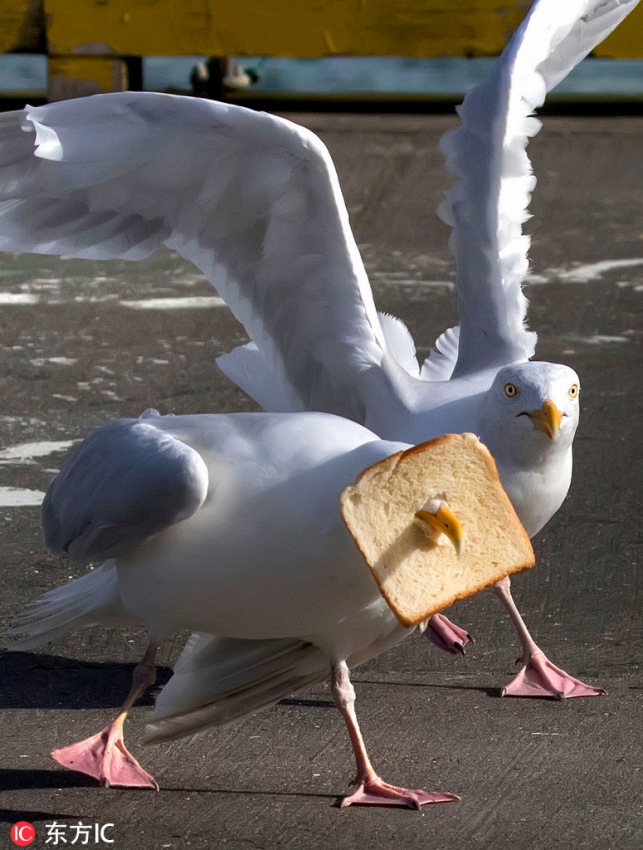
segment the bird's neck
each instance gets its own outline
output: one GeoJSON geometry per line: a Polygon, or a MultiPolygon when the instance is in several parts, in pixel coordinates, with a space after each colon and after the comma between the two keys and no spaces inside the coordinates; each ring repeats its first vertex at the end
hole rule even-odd
{"type": "Polygon", "coordinates": [[[412,376],[393,364],[390,368],[374,369],[364,376],[364,386],[360,388],[360,397],[365,400],[366,415],[364,424],[382,438],[400,440],[413,444],[418,444],[447,433],[471,432],[479,436],[481,406],[487,387],[486,382],[477,382],[464,379],[429,382],[412,376]]]}

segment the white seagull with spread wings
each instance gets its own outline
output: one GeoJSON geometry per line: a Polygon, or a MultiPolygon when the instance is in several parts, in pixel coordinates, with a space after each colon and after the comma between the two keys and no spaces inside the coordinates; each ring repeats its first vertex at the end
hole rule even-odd
{"type": "MultiPolygon", "coordinates": [[[[196,264],[224,298],[253,341],[218,361],[225,373],[269,411],[329,411],[362,423],[383,438],[416,443],[446,432],[475,431],[492,451],[504,486],[530,536],[536,534],[563,503],[571,480],[573,439],[578,420],[579,377],[567,366],[531,361],[537,337],[525,328],[526,302],[520,287],[527,270],[528,239],[521,231],[534,181],[525,149],[540,124],[530,115],[554,86],[636,6],[636,0],[537,0],[484,84],[469,93],[461,109],[462,126],[445,137],[443,147],[450,168],[459,178],[443,207],[443,215],[453,226],[452,247],[456,259],[459,326],[445,332],[420,370],[411,338],[401,322],[378,315],[330,156],[316,135],[283,119],[224,104],[158,94],[107,94],[0,115],[0,250],[70,255],[75,257],[140,259],[164,244],[196,264]]],[[[523,667],[505,694],[562,697],[601,694],[553,665],[534,644],[511,599],[508,578],[496,588],[515,624],[523,646],[523,667]]],[[[431,624],[435,641],[451,647],[466,640],[466,634],[438,615],[431,624]]]]}

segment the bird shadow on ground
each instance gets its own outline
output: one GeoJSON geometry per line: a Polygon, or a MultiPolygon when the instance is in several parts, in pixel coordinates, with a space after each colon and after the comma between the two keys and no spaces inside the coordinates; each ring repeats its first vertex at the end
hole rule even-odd
{"type": "Polygon", "coordinates": [[[486,687],[457,684],[432,684],[430,688],[453,690],[459,690],[476,692],[484,694],[489,697],[494,698],[501,698],[503,689],[499,687],[486,687]]]}
{"type": "MultiPolygon", "coordinates": [[[[15,651],[0,654],[0,679],[2,686],[0,693],[0,709],[21,708],[58,709],[119,708],[130,690],[132,673],[136,665],[132,663],[92,662],[52,655],[15,651]]],[[[165,667],[158,667],[155,689],[169,681],[172,671],[165,667]]],[[[153,689],[149,689],[138,705],[153,705],[153,689]]]]}
{"type": "MultiPolygon", "coordinates": [[[[102,792],[96,780],[75,771],[31,769],[0,769],[0,790],[7,791],[85,788],[92,788],[102,792]]],[[[343,799],[336,794],[300,791],[231,789],[182,787],[162,787],[161,791],[168,794],[175,793],[203,793],[216,795],[285,797],[319,799],[326,798],[334,803],[343,799]]],[[[12,823],[18,820],[50,820],[55,814],[43,812],[34,812],[0,809],[0,823],[3,817],[12,823]]],[[[129,789],[118,789],[118,793],[140,793],[149,794],[149,789],[129,789]]],[[[56,818],[73,816],[56,814],[56,818]]]]}
{"type": "Polygon", "coordinates": [[[443,684],[419,682],[398,681],[381,681],[375,680],[354,678],[353,681],[356,685],[364,684],[369,685],[412,688],[420,688],[428,690],[437,689],[456,690],[476,692],[481,693],[493,698],[500,698],[502,695],[502,688],[496,687],[490,687],[461,684],[443,684]]]}
{"type": "Polygon", "coordinates": [[[317,708],[329,708],[336,709],[335,703],[331,700],[298,698],[286,698],[279,701],[278,705],[283,706],[308,707],[317,708]]]}
{"type": "Polygon", "coordinates": [[[98,782],[94,779],[77,772],[58,769],[47,770],[39,769],[13,769],[5,768],[0,770],[0,789],[6,791],[44,789],[56,789],[90,787],[99,788],[98,782]]]}
{"type": "MultiPolygon", "coordinates": [[[[293,798],[317,800],[326,799],[336,802],[342,800],[343,796],[331,793],[300,791],[286,791],[282,789],[260,789],[206,788],[179,786],[161,786],[160,793],[169,794],[173,793],[186,794],[206,794],[222,796],[249,797],[293,798]]],[[[128,793],[134,789],[127,789],[128,793]]],[[[147,789],[143,789],[147,794],[147,789]]]]}
{"type": "Polygon", "coordinates": [[[31,823],[37,823],[41,821],[50,821],[54,820],[58,821],[65,820],[79,821],[79,817],[75,815],[47,812],[36,810],[22,810],[0,808],[0,823],[13,824],[20,821],[27,821],[31,823]]]}

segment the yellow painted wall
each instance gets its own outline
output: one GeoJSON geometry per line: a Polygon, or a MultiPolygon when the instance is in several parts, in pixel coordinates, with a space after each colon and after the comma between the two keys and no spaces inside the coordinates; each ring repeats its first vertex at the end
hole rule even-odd
{"type": "MultiPolygon", "coordinates": [[[[492,55],[500,52],[530,5],[530,0],[45,0],[48,22],[49,54],[211,55],[265,55],[307,57],[334,55],[396,55],[411,56],[492,55]]],[[[643,55],[643,3],[596,52],[600,56],[639,57],[643,55]]],[[[1,7],[24,6],[26,0],[0,0],[1,7]]]]}
{"type": "MultiPolygon", "coordinates": [[[[121,74],[120,66],[98,61],[98,57],[161,55],[263,55],[309,57],[336,55],[395,55],[415,57],[499,54],[528,8],[532,0],[44,0],[50,56],[54,56],[51,72],[88,81],[86,85],[103,87],[105,77],[121,74]],[[73,63],[71,57],[97,57],[92,63],[84,60],[73,63]]],[[[36,47],[38,40],[39,13],[43,0],[0,0],[0,52],[36,47]]],[[[595,50],[598,56],[621,58],[643,58],[643,1],[616,31],[595,50]]]]}

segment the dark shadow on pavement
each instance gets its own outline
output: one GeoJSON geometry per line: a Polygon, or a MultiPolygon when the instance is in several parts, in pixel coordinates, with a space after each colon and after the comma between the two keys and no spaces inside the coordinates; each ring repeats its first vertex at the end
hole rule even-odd
{"type": "MultiPolygon", "coordinates": [[[[98,793],[105,793],[96,780],[75,771],[57,770],[0,769],[0,790],[9,791],[20,790],[82,788],[93,788],[98,793]]],[[[317,799],[322,798],[336,800],[339,795],[304,791],[260,790],[248,789],[181,787],[162,787],[160,793],[198,793],[224,795],[289,797],[317,799]]],[[[117,793],[129,794],[134,793],[150,793],[149,789],[115,789],[117,793]]],[[[30,812],[17,812],[17,819],[31,820],[30,812]]],[[[53,816],[52,813],[41,813],[43,817],[49,819],[53,816]]]]}
{"type": "Polygon", "coordinates": [[[68,788],[91,787],[99,788],[98,782],[90,777],[77,772],[58,769],[47,770],[37,769],[0,769],[0,790],[4,791],[30,789],[68,788]]]}
{"type": "MultiPolygon", "coordinates": [[[[4,651],[0,656],[0,709],[32,708],[51,709],[119,708],[130,689],[132,672],[136,664],[109,662],[91,662],[40,653],[4,651]]],[[[168,682],[172,672],[169,668],[159,667],[155,689],[168,682]]],[[[144,705],[153,705],[152,688],[137,704],[144,705]]]]}
{"type": "Polygon", "coordinates": [[[381,681],[353,678],[352,680],[354,684],[359,685],[363,684],[368,685],[415,688],[434,689],[460,690],[478,692],[493,698],[498,698],[502,696],[502,688],[496,687],[485,687],[461,684],[442,684],[418,682],[407,682],[381,681]]]}
{"type": "Polygon", "coordinates": [[[309,707],[320,708],[336,708],[335,703],[331,700],[308,699],[292,698],[286,698],[279,701],[278,705],[285,706],[309,707]]]}
{"type": "MultiPolygon", "coordinates": [[[[160,793],[191,793],[238,796],[288,798],[309,799],[313,800],[324,799],[328,799],[336,801],[344,798],[335,794],[299,791],[265,790],[243,789],[197,788],[184,786],[180,787],[167,787],[161,786],[160,793]]],[[[128,793],[134,790],[140,790],[149,793],[149,789],[127,789],[128,793]]],[[[346,793],[350,793],[349,789],[346,793]]]]}
{"type": "Polygon", "coordinates": [[[69,820],[78,821],[80,816],[74,815],[40,811],[38,810],[22,810],[6,809],[2,808],[0,811],[0,823],[4,823],[13,824],[20,821],[32,822],[69,820]]]}

